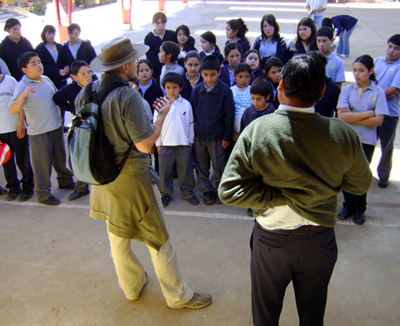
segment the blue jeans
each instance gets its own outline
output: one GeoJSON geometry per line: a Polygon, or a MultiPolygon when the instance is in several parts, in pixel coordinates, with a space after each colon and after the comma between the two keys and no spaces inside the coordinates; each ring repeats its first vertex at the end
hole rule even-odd
{"type": "Polygon", "coordinates": [[[322,16],[314,16],[313,21],[314,19],[314,22],[317,28],[317,30],[322,27],[322,22],[324,18],[324,15],[320,15],[322,16]]]}
{"type": "Polygon", "coordinates": [[[339,40],[337,48],[337,54],[340,55],[346,55],[344,56],[348,57],[350,52],[349,40],[350,36],[355,29],[357,25],[357,23],[356,25],[348,31],[344,30],[343,31],[340,35],[339,38],[339,40]]]}

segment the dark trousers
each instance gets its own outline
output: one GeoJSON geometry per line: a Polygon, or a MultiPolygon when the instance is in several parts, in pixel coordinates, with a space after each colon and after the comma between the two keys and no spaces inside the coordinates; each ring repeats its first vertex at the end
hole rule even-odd
{"type": "Polygon", "coordinates": [[[51,187],[51,180],[52,164],[57,174],[58,186],[67,187],[73,183],[72,173],[66,166],[66,154],[64,144],[63,127],[58,128],[58,129],[37,135],[31,135],[30,140],[32,156],[32,163],[35,179],[35,190],[38,196],[38,200],[41,201],[48,199],[51,195],[50,191],[51,187]]]}
{"type": "Polygon", "coordinates": [[[286,288],[291,280],[293,284],[297,308],[300,322],[300,326],[318,326],[323,325],[323,320],[327,298],[328,286],[337,258],[337,249],[334,230],[330,228],[320,233],[295,235],[278,234],[267,231],[261,228],[258,223],[255,224],[250,244],[252,249],[251,258],[252,305],[253,321],[255,326],[278,326],[286,288]]]}
{"type": "Polygon", "coordinates": [[[221,140],[213,141],[202,141],[195,137],[194,148],[193,146],[194,160],[198,180],[198,184],[202,192],[206,192],[214,190],[217,191],[224,170],[226,165],[226,149],[222,148],[221,140]],[[210,180],[210,161],[211,159],[213,170],[213,174],[210,180]]]}
{"type": "Polygon", "coordinates": [[[28,140],[28,135],[21,139],[17,138],[17,132],[15,131],[13,132],[0,134],[0,141],[8,144],[11,150],[11,156],[9,161],[5,164],[3,164],[3,168],[5,176],[7,183],[6,187],[11,190],[18,189],[20,188],[20,184],[22,183],[22,187],[28,191],[33,189],[33,172],[30,161],[29,144],[28,140]],[[16,163],[22,175],[22,180],[18,180],[18,176],[16,168],[16,163]]]}
{"type": "MultiPolygon", "coordinates": [[[[364,195],[356,195],[348,193],[349,192],[342,191],[344,198],[344,200],[343,207],[348,208],[351,212],[356,213],[363,213],[366,211],[367,201],[367,193],[363,194],[364,195]]],[[[366,156],[368,163],[370,163],[372,159],[375,147],[376,146],[366,144],[362,144],[365,156],[366,156]]]]}
{"type": "Polygon", "coordinates": [[[175,162],[176,164],[176,169],[179,181],[181,195],[186,198],[190,198],[194,193],[195,184],[193,166],[192,147],[188,145],[189,146],[161,146],[159,153],[159,179],[160,191],[162,196],[171,196],[173,192],[173,173],[175,162]]]}
{"type": "Polygon", "coordinates": [[[394,146],[396,135],[396,131],[399,119],[399,117],[385,117],[382,125],[377,128],[377,134],[381,144],[381,150],[382,154],[377,170],[379,179],[384,181],[389,180],[392,167],[392,161],[394,146]]]}

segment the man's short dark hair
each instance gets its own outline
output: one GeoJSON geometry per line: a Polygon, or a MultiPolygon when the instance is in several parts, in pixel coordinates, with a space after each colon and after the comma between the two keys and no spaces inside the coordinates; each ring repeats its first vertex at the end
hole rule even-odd
{"type": "Polygon", "coordinates": [[[22,71],[22,68],[27,68],[28,64],[31,59],[31,58],[35,57],[39,57],[39,55],[37,53],[33,52],[25,52],[19,56],[17,60],[18,66],[22,71]]]}
{"type": "Polygon", "coordinates": [[[76,23],[73,23],[69,25],[68,28],[68,32],[71,33],[76,29],[80,32],[81,32],[81,30],[80,26],[76,23]]]}
{"type": "Polygon", "coordinates": [[[387,43],[392,43],[398,46],[400,46],[400,34],[396,34],[392,36],[388,39],[387,43]]]}
{"type": "Polygon", "coordinates": [[[316,37],[317,36],[324,36],[329,38],[329,40],[332,40],[333,38],[333,32],[334,32],[332,28],[328,27],[322,27],[318,29],[316,37]]]}
{"type": "Polygon", "coordinates": [[[170,73],[165,74],[163,78],[162,79],[162,85],[164,89],[167,82],[178,84],[179,88],[183,88],[183,80],[180,74],[174,72],[170,72],[170,73]]]}
{"type": "Polygon", "coordinates": [[[281,80],[283,80],[284,93],[287,98],[293,99],[297,99],[305,106],[312,106],[320,100],[325,84],[325,68],[321,61],[316,56],[306,54],[296,56],[287,63],[283,68],[280,75],[281,80]]]}
{"type": "Polygon", "coordinates": [[[220,70],[220,65],[219,61],[217,57],[213,55],[208,55],[203,58],[201,64],[201,70],[216,70],[218,73],[220,70]]]}
{"type": "Polygon", "coordinates": [[[317,58],[322,62],[324,66],[326,66],[328,62],[328,60],[324,55],[319,52],[313,51],[309,51],[311,52],[307,53],[317,58]]]}
{"type": "Polygon", "coordinates": [[[262,77],[258,77],[257,79],[252,82],[250,89],[250,93],[253,95],[260,95],[266,98],[270,95],[271,87],[269,82],[263,78],[262,77]]]}
{"type": "Polygon", "coordinates": [[[79,71],[81,67],[86,66],[90,69],[89,64],[82,60],[77,60],[73,62],[71,66],[71,74],[77,76],[79,71]]]}

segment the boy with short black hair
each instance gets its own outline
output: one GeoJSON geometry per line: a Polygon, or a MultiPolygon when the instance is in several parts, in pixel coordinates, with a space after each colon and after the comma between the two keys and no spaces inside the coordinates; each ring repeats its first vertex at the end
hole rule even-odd
{"type": "Polygon", "coordinates": [[[333,37],[333,29],[329,27],[321,27],[317,32],[317,45],[319,50],[328,60],[326,67],[326,76],[330,77],[340,88],[342,83],[346,81],[345,78],[345,67],[342,59],[336,54],[332,50],[331,46],[334,40],[333,37]]]}
{"type": "Polygon", "coordinates": [[[40,203],[51,206],[57,206],[61,202],[51,194],[51,170],[53,165],[57,173],[57,177],[59,188],[74,189],[74,184],[71,171],[66,168],[66,157],[60,111],[53,101],[52,98],[56,90],[56,88],[49,78],[43,75],[43,66],[37,54],[33,52],[27,52],[18,57],[18,65],[25,75],[18,84],[14,94],[10,108],[10,113],[14,115],[19,113],[24,110],[26,117],[32,157],[32,163],[35,181],[35,189],[40,203]]]}
{"type": "Polygon", "coordinates": [[[217,191],[226,163],[226,150],[229,146],[232,138],[235,109],[232,92],[228,86],[220,81],[219,77],[220,73],[220,65],[217,57],[213,55],[209,55],[202,59],[201,68],[201,72],[204,82],[196,85],[193,89],[191,96],[191,103],[195,118],[194,128],[195,134],[195,140],[193,149],[195,165],[198,179],[198,183],[203,193],[203,200],[206,205],[217,204],[222,203],[219,199],[217,191]],[[213,167],[213,174],[210,179],[210,159],[213,167]]]}
{"type": "MultiPolygon", "coordinates": [[[[80,92],[88,83],[92,82],[92,74],[88,64],[85,61],[79,60],[76,61],[71,64],[71,72],[72,78],[74,82],[67,85],[53,95],[53,100],[60,108],[62,110],[71,112],[74,116],[76,114],[75,103],[76,98],[80,92]]],[[[77,181],[75,187],[75,191],[69,195],[68,200],[71,201],[78,199],[83,196],[89,194],[89,189],[88,184],[81,181],[77,181]]]]}
{"type": "MultiPolygon", "coordinates": [[[[192,150],[194,139],[194,121],[192,108],[189,102],[179,95],[183,87],[183,79],[179,74],[171,72],[166,74],[162,80],[162,85],[167,95],[167,100],[174,100],[169,113],[166,117],[159,137],[156,142],[159,159],[159,173],[160,179],[159,186],[162,197],[162,203],[164,207],[168,206],[173,190],[173,177],[174,165],[176,162],[176,169],[179,180],[182,198],[193,205],[198,205],[199,201],[194,193],[195,183],[193,167],[192,150]]],[[[156,109],[154,112],[154,120],[156,120],[158,113],[156,109]]]]}

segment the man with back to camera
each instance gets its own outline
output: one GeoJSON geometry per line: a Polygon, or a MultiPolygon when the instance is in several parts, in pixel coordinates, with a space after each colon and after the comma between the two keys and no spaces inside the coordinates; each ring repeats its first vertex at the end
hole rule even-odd
{"type": "Polygon", "coordinates": [[[318,326],[323,324],[329,282],[337,257],[337,249],[334,231],[337,209],[337,196],[341,189],[356,194],[365,193],[369,188],[372,176],[358,136],[350,126],[342,121],[321,116],[314,112],[314,106],[324,93],[325,71],[323,64],[316,56],[300,54],[287,63],[281,73],[278,91],[280,106],[274,113],[258,118],[242,132],[228,161],[219,189],[219,194],[222,202],[244,208],[252,208],[256,219],[251,240],[251,267],[253,323],[257,326],[273,326],[278,325],[286,288],[291,281],[293,282],[299,319],[302,326],[318,326]]]}
{"type": "MultiPolygon", "coordinates": [[[[138,300],[141,292],[148,282],[148,276],[139,260],[130,248],[131,239],[143,242],[148,246],[156,273],[168,306],[175,309],[199,309],[208,306],[212,300],[211,295],[206,293],[195,293],[184,282],[178,268],[176,251],[171,242],[165,225],[160,193],[157,186],[158,177],[154,169],[150,166],[149,152],[159,136],[165,118],[169,111],[172,100],[159,99],[158,103],[159,113],[152,126],[141,95],[130,87],[128,81],[135,80],[137,68],[135,60],[148,51],[147,45],[132,45],[128,37],[120,37],[107,42],[103,47],[100,55],[93,60],[89,67],[96,72],[104,72],[100,80],[94,83],[93,87],[98,93],[113,81],[124,85],[113,90],[106,98],[101,107],[105,132],[116,154],[116,162],[119,163],[133,141],[134,146],[117,179],[108,184],[99,186],[93,185],[90,194],[90,216],[95,219],[106,221],[112,256],[120,286],[129,302],[138,300]]],[[[78,96],[75,103],[77,111],[84,105],[84,90],[78,96]]]]}

